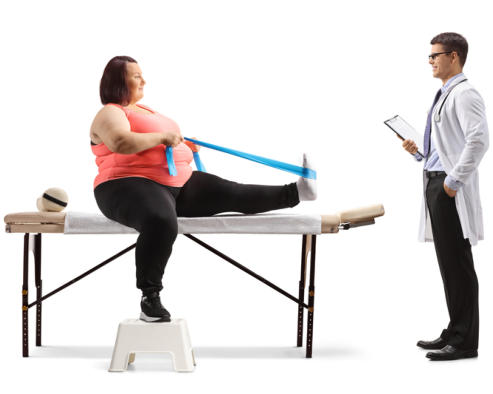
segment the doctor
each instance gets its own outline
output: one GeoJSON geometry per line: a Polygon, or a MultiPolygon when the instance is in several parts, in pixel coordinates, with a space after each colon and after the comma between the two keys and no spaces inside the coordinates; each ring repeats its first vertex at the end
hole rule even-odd
{"type": "MultiPolygon", "coordinates": [[[[471,247],[483,238],[483,223],[479,189],[478,166],[488,147],[488,130],[483,100],[462,72],[467,56],[468,44],[464,37],[455,33],[442,33],[433,38],[429,62],[432,67],[433,77],[441,79],[443,85],[437,93],[427,119],[424,143],[424,196],[420,228],[420,241],[433,241],[443,282],[450,321],[437,339],[430,341],[419,341],[416,346],[437,351],[427,353],[426,357],[438,361],[477,357],[479,329],[478,288],[471,247]]],[[[407,139],[402,146],[419,160],[416,143],[407,139]]]]}

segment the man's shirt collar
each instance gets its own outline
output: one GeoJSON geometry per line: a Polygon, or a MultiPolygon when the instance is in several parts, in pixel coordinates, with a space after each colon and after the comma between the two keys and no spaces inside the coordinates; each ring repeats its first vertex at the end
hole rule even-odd
{"type": "Polygon", "coordinates": [[[458,78],[463,77],[464,77],[464,73],[460,72],[462,73],[459,73],[450,78],[441,88],[442,93],[443,93],[448,89],[452,82],[458,78]]]}

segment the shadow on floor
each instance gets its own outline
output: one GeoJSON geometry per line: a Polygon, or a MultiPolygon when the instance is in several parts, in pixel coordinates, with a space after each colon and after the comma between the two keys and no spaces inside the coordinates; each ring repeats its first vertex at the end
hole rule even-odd
{"type": "MultiPolygon", "coordinates": [[[[300,359],[305,358],[306,349],[304,348],[277,346],[254,346],[250,347],[246,346],[199,346],[194,348],[194,353],[196,358],[223,359],[300,359]]],[[[113,351],[112,346],[42,346],[30,350],[30,357],[37,358],[97,359],[111,359],[113,351]]],[[[326,358],[331,359],[361,356],[363,351],[347,346],[318,346],[313,351],[313,359],[326,358]]],[[[147,353],[142,353],[143,357],[147,353]]]]}

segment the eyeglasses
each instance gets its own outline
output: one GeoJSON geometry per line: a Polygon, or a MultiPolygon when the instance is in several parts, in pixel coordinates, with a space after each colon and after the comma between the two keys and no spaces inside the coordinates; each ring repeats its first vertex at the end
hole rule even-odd
{"type": "Polygon", "coordinates": [[[433,60],[433,62],[436,58],[437,57],[442,54],[449,54],[453,52],[454,51],[447,51],[443,52],[433,53],[428,56],[429,60],[433,60]]]}

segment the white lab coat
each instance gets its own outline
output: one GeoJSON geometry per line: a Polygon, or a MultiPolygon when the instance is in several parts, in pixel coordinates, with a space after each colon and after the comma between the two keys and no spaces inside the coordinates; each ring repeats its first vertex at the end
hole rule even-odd
{"type": "MultiPolygon", "coordinates": [[[[441,163],[446,173],[464,184],[457,192],[455,200],[464,238],[468,238],[471,245],[476,245],[478,241],[484,239],[482,210],[479,191],[479,185],[478,166],[488,147],[489,143],[488,128],[486,119],[484,102],[479,94],[468,81],[464,81],[466,77],[462,76],[454,80],[440,98],[434,108],[431,120],[432,130],[431,136],[441,163]],[[440,115],[438,114],[445,99],[440,115]]],[[[424,190],[419,235],[419,241],[433,241],[429,214],[426,202],[426,192],[427,180],[424,176],[424,190]]]]}

